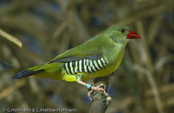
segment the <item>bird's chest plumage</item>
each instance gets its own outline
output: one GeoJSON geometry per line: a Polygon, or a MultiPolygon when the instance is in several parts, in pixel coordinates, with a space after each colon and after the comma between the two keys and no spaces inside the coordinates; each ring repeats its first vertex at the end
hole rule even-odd
{"type": "Polygon", "coordinates": [[[92,73],[89,73],[83,76],[82,79],[83,80],[89,80],[89,79],[101,77],[106,76],[110,74],[116,70],[120,64],[122,60],[124,51],[116,52],[119,54],[117,54],[113,52],[112,56],[108,56],[107,54],[107,57],[103,57],[104,60],[106,65],[105,64],[104,68],[102,68],[99,70],[92,73]]]}

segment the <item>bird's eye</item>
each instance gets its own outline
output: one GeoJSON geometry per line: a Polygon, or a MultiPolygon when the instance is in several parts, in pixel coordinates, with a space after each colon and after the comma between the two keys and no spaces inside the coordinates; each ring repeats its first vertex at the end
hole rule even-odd
{"type": "Polygon", "coordinates": [[[124,33],[125,31],[125,29],[121,29],[121,32],[124,33]]]}

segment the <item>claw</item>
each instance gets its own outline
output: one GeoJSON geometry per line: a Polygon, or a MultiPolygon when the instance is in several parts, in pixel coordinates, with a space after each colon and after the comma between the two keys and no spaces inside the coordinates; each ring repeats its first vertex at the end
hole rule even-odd
{"type": "Polygon", "coordinates": [[[105,89],[105,86],[105,85],[101,83],[101,84],[97,86],[93,86],[90,84],[88,84],[80,80],[76,82],[78,82],[78,83],[83,85],[88,89],[90,89],[89,93],[88,91],[88,96],[91,101],[92,99],[91,100],[90,96],[94,90],[99,91],[105,92],[103,93],[108,97],[109,96],[104,89],[105,89]],[[103,86],[104,88],[99,88],[103,86]]]}
{"type": "Polygon", "coordinates": [[[109,96],[103,88],[99,88],[102,86],[105,87],[105,85],[103,84],[99,84],[101,85],[93,86],[92,86],[90,91],[88,93],[88,98],[89,96],[90,100],[92,100],[90,97],[90,96],[94,90],[99,91],[105,92],[103,93],[108,97],[109,96]]]}
{"type": "Polygon", "coordinates": [[[88,96],[90,100],[92,100],[90,96],[92,94],[93,90],[91,90],[88,92],[88,96]]]}

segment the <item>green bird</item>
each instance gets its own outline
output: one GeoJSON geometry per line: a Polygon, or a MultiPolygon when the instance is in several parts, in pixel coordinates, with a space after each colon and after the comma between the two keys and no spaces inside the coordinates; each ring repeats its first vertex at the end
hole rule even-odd
{"type": "Polygon", "coordinates": [[[115,26],[108,29],[100,34],[80,45],[70,49],[61,54],[57,56],[53,59],[44,64],[32,67],[24,70],[13,76],[14,79],[18,79],[23,77],[27,77],[33,75],[43,78],[50,78],[56,80],[64,80],[70,82],[76,82],[86,86],[87,89],[91,90],[88,94],[89,97],[91,93],[94,90],[103,91],[107,96],[107,93],[99,86],[103,86],[103,84],[96,86],[96,87],[82,81],[87,80],[95,78],[107,76],[116,70],[120,64],[123,58],[124,54],[125,47],[131,38],[132,39],[141,38],[139,35],[126,26],[115,26]]]}

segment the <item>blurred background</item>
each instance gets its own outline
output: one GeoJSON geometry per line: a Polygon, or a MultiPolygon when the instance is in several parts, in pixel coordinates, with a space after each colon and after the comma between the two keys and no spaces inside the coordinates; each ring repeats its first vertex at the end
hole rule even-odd
{"type": "MultiPolygon", "coordinates": [[[[49,79],[43,79],[35,77],[30,77],[17,80],[11,78],[21,70],[40,64],[43,64],[68,49],[76,46],[86,41],[110,27],[116,25],[127,25],[140,35],[143,38],[136,40],[131,40],[127,46],[125,51],[125,55],[122,63],[111,78],[112,80],[109,87],[108,92],[113,99],[106,112],[107,113],[174,113],[174,0],[41,0],[0,0],[0,113],[2,112],[3,108],[20,108],[24,109],[35,108],[55,108],[76,109],[78,113],[88,113],[90,108],[91,102],[87,96],[87,89],[76,83],[70,83],[63,81],[56,81],[49,79]]],[[[92,83],[92,80],[86,82],[92,83]]]]}

